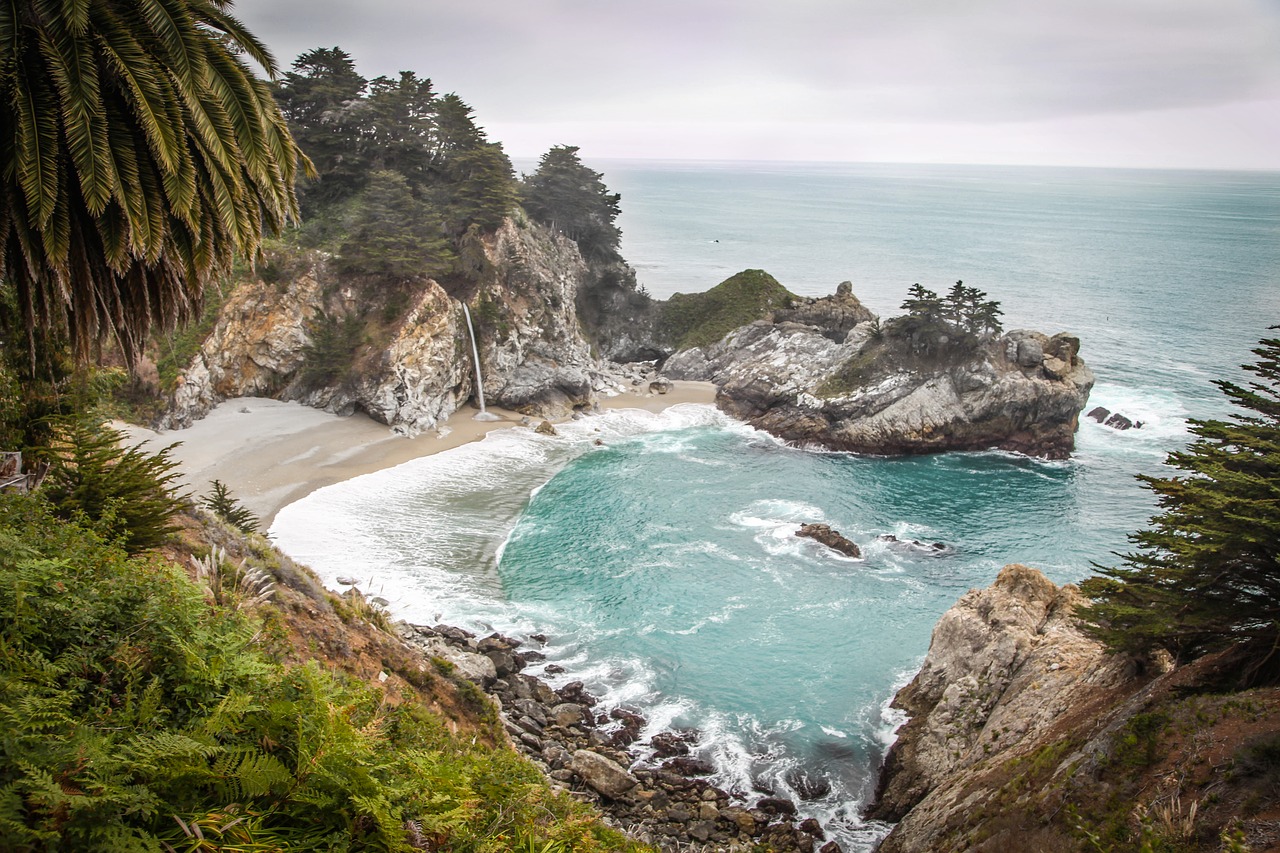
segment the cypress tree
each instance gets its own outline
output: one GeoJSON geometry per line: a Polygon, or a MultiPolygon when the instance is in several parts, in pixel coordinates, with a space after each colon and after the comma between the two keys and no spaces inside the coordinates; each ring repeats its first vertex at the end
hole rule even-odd
{"type": "Polygon", "coordinates": [[[1191,432],[1198,437],[1187,449],[1170,454],[1165,463],[1183,474],[1138,477],[1157,495],[1161,510],[1149,527],[1130,536],[1137,550],[1123,555],[1123,567],[1099,567],[1101,573],[1081,586],[1094,602],[1081,612],[1093,633],[1118,651],[1143,652],[1162,646],[1183,660],[1236,645],[1244,656],[1246,681],[1280,662],[1280,515],[1280,338],[1269,338],[1252,351],[1260,360],[1243,368],[1256,378],[1242,385],[1227,381],[1214,382],[1240,411],[1229,420],[1191,420],[1191,432]]]}

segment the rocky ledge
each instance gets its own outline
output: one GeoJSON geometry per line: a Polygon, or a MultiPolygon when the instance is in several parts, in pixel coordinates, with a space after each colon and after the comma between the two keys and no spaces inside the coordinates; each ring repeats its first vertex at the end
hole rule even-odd
{"type": "Polygon", "coordinates": [[[716,403],[727,413],[789,441],[867,454],[902,455],[959,450],[999,449],[1048,458],[1064,458],[1074,449],[1074,435],[1094,380],[1079,353],[1079,339],[1066,334],[1050,336],[1022,329],[994,338],[935,342],[931,348],[881,322],[855,298],[846,282],[834,296],[800,301],[764,320],[739,328],[714,344],[678,352],[667,360],[663,371],[672,378],[711,381],[720,386],[716,403]]]}
{"type": "Polygon", "coordinates": [[[1133,678],[1127,661],[1106,654],[1100,644],[1082,633],[1073,613],[1085,601],[1074,586],[1057,587],[1039,571],[1022,565],[1007,565],[989,589],[970,591],[940,619],[934,630],[927,658],[916,678],[896,695],[893,705],[910,715],[887,758],[875,801],[866,816],[898,824],[879,849],[884,852],[953,849],[952,841],[944,841],[958,819],[970,819],[1003,792],[1001,785],[981,781],[986,773],[1041,751],[1063,727],[1095,716],[1133,678]]]}
{"type": "MultiPolygon", "coordinates": [[[[769,849],[781,853],[840,853],[839,844],[825,841],[823,829],[815,818],[803,818],[791,800],[769,797],[745,804],[706,780],[714,768],[692,754],[699,734],[691,731],[659,732],[640,745],[647,722],[638,714],[619,707],[604,715],[580,682],[571,682],[556,690],[543,681],[520,672],[531,662],[544,659],[539,650],[521,650],[522,642],[495,634],[481,639],[457,627],[401,625],[401,635],[431,658],[437,668],[484,688],[499,706],[499,717],[513,745],[540,766],[552,782],[597,805],[610,821],[638,840],[666,850],[710,849],[725,850],[769,849]]],[[[544,643],[545,637],[533,636],[531,642],[544,643]]]]}

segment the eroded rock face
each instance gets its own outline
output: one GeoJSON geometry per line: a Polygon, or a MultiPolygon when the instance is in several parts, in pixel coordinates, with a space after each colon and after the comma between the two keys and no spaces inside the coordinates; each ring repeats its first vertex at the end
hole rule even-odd
{"type": "Polygon", "coordinates": [[[995,448],[1049,458],[1065,458],[1072,450],[1079,417],[1093,383],[1093,374],[1076,354],[1079,342],[1065,334],[1052,338],[1033,332],[1014,332],[984,346],[960,362],[925,368],[899,360],[890,351],[868,372],[874,379],[845,388],[833,381],[851,358],[862,357],[872,324],[856,326],[839,344],[818,329],[797,323],[757,324],[739,330],[706,351],[684,353],[672,358],[677,378],[704,378],[721,384],[716,403],[726,412],[785,439],[844,451],[892,455],[995,448]]]}
{"type": "MultiPolygon", "coordinates": [[[[189,367],[158,426],[171,429],[189,425],[224,399],[239,396],[268,396],[292,400],[343,415],[359,410],[410,435],[433,428],[475,396],[474,371],[461,303],[430,279],[412,289],[409,305],[389,335],[379,335],[378,350],[360,349],[352,370],[319,387],[300,379],[311,335],[322,314],[334,318],[361,314],[360,296],[352,289],[328,280],[323,261],[318,259],[312,271],[284,284],[247,283],[239,287],[223,309],[216,326],[189,367]]],[[[601,366],[583,335],[575,303],[580,289],[594,276],[572,242],[535,225],[508,220],[494,233],[477,241],[473,259],[477,286],[466,295],[477,333],[487,402],[530,414],[559,417],[594,403],[594,388],[601,366]]]]}
{"type": "Polygon", "coordinates": [[[480,342],[486,397],[492,404],[524,413],[560,417],[594,402],[592,375],[601,368],[582,332],[576,297],[593,276],[572,241],[539,228],[521,227],[509,220],[484,245],[485,262],[480,287],[471,302],[480,342]]]}
{"type": "Polygon", "coordinates": [[[158,426],[163,429],[184,427],[201,418],[224,399],[240,396],[273,396],[281,392],[302,362],[304,348],[310,339],[307,331],[322,308],[321,287],[316,271],[311,271],[281,286],[255,282],[242,284],[225,303],[218,322],[182,377],[158,426]]]}
{"type": "Polygon", "coordinates": [[[1073,612],[1084,600],[1073,585],[1058,587],[1033,568],[1015,564],[1004,568],[991,588],[967,592],[937,623],[924,665],[913,681],[899,692],[892,704],[910,714],[888,756],[869,817],[889,821],[901,821],[880,849],[886,852],[935,849],[933,843],[951,815],[977,805],[964,783],[977,766],[1004,762],[1042,747],[1050,730],[1070,712],[1086,706],[1101,691],[1127,682],[1127,662],[1105,654],[1103,647],[1081,631],[1073,612]]]}

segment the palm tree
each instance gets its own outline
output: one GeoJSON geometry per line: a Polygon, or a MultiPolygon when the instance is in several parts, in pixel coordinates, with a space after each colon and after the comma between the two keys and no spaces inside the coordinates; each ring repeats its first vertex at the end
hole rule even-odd
{"type": "Polygon", "coordinates": [[[208,280],[228,271],[235,257],[257,258],[264,231],[275,233],[298,216],[293,181],[298,166],[311,167],[292,139],[266,84],[248,67],[246,56],[275,78],[277,65],[268,50],[229,13],[231,0],[0,0],[0,283],[5,291],[4,336],[25,332],[34,372],[37,339],[67,341],[78,359],[86,361],[94,344],[113,336],[132,365],[152,328],[170,328],[193,315],[208,280]]]}

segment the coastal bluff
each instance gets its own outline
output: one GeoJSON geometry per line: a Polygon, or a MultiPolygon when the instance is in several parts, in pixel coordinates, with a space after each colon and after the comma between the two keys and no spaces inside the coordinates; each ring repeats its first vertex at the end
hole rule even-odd
{"type": "Polygon", "coordinates": [[[719,388],[716,404],[728,414],[790,442],[864,454],[893,455],[996,449],[1052,459],[1066,458],[1074,448],[1074,436],[1095,378],[1079,354],[1079,338],[1020,330],[981,340],[952,341],[925,352],[917,337],[895,332],[894,320],[883,323],[860,302],[845,282],[835,295],[816,299],[794,298],[790,307],[737,329],[710,345],[690,348],[671,355],[662,369],[671,378],[713,381],[719,388]]]}
{"type": "Polygon", "coordinates": [[[1275,797],[1276,720],[1280,718],[1280,688],[1273,685],[1240,690],[1241,665],[1229,649],[1178,666],[1165,654],[1142,659],[1111,653],[1084,631],[1076,613],[1085,600],[1074,585],[1057,586],[1034,568],[1006,565],[990,588],[967,592],[936,624],[926,659],[915,677],[892,701],[909,716],[886,759],[868,818],[897,824],[877,849],[882,853],[943,850],[954,851],[1239,850],[1280,850],[1280,806],[1275,797]]]}

